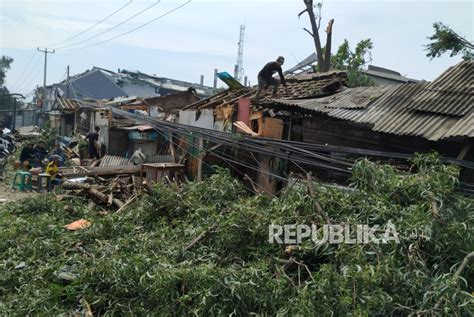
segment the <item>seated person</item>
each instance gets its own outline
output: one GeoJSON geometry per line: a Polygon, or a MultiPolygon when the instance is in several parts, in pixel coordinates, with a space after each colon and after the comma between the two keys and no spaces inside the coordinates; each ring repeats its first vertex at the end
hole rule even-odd
{"type": "Polygon", "coordinates": [[[59,172],[58,164],[59,162],[60,157],[56,155],[51,156],[52,160],[48,164],[46,168],[45,173],[51,175],[51,183],[53,186],[56,185],[60,185],[62,176],[59,172]]]}
{"type": "Polygon", "coordinates": [[[29,143],[23,148],[20,154],[19,161],[20,159],[21,167],[27,168],[26,169],[28,170],[30,167],[33,160],[33,144],[29,143]]]}
{"type": "Polygon", "coordinates": [[[44,144],[41,142],[42,143],[38,143],[33,149],[33,156],[36,162],[35,161],[34,167],[37,167],[41,165],[41,163],[46,157],[48,153],[46,149],[44,144]]]}
{"type": "Polygon", "coordinates": [[[58,143],[55,143],[53,149],[50,153],[49,159],[51,160],[51,157],[55,155],[59,157],[59,163],[58,161],[59,166],[62,166],[65,161],[65,154],[64,152],[58,143]]]}

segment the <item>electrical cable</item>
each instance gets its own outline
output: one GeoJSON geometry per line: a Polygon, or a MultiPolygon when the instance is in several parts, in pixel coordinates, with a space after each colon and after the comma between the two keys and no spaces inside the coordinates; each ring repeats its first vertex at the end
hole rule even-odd
{"type": "MultiPolygon", "coordinates": [[[[196,159],[200,158],[196,155],[194,155],[182,146],[172,140],[172,136],[171,138],[166,136],[166,134],[158,129],[154,130],[156,131],[166,139],[169,139],[169,142],[176,146],[176,147],[181,148],[183,152],[184,152],[188,155],[196,159]]],[[[243,184],[244,187],[256,195],[258,195],[259,194],[252,189],[248,187],[243,184]]],[[[214,169],[211,165],[204,161],[202,161],[202,163],[211,169],[214,169]]],[[[231,167],[238,173],[242,176],[244,176],[242,173],[229,164],[230,168],[231,167]]],[[[199,150],[199,148],[193,144],[191,146],[199,150]]]]}
{"type": "MultiPolygon", "coordinates": [[[[238,136],[242,139],[237,142],[229,137],[229,133],[224,132],[220,132],[224,137],[217,136],[217,131],[193,127],[191,126],[185,126],[185,131],[187,132],[191,130],[195,133],[201,135],[210,140],[218,140],[218,143],[224,143],[231,146],[234,144],[244,146],[248,148],[253,148],[256,152],[288,160],[295,160],[301,163],[310,165],[321,168],[324,168],[343,173],[350,174],[350,171],[332,166],[330,165],[299,157],[297,157],[293,154],[279,152],[266,149],[264,145],[256,145],[248,142],[256,139],[249,139],[244,136],[238,136]],[[227,134],[227,138],[225,138],[225,134],[227,134]]],[[[183,129],[182,125],[174,123],[170,123],[150,118],[151,117],[129,113],[118,109],[113,108],[113,112],[122,113],[138,121],[142,121],[156,127],[160,126],[164,126],[172,124],[176,132],[184,132],[179,129],[183,129]]],[[[284,144],[279,146],[284,148],[284,144]]]]}
{"type": "Polygon", "coordinates": [[[38,59],[32,68],[31,72],[29,72],[29,73],[26,78],[25,78],[17,89],[17,91],[20,91],[27,87],[33,81],[40,75],[41,71],[40,63],[41,59],[38,59]],[[33,71],[36,70],[36,72],[33,71]]]}
{"type": "Polygon", "coordinates": [[[54,49],[59,50],[60,50],[81,44],[95,38],[100,36],[126,23],[136,17],[147,11],[161,2],[161,0],[158,0],[149,6],[121,22],[95,35],[85,39],[78,42],[77,42],[63,46],[60,46],[54,49]]]}
{"type": "MultiPolygon", "coordinates": [[[[31,63],[35,56],[39,56],[35,53],[37,53],[37,51],[34,51],[30,58],[25,67],[17,79],[12,83],[12,87],[16,88],[22,81],[21,80],[26,73],[26,71],[31,63]]],[[[19,89],[14,89],[12,90],[16,91],[19,89]]]]}
{"type": "Polygon", "coordinates": [[[46,47],[53,46],[53,47],[63,43],[67,42],[72,39],[76,38],[85,33],[89,31],[94,28],[100,24],[104,22],[114,15],[122,10],[133,2],[133,0],[130,0],[130,1],[115,11],[104,18],[83,31],[72,36],[60,42],[54,43],[55,44],[46,45],[46,47]]]}
{"type": "Polygon", "coordinates": [[[151,20],[128,31],[103,41],[88,45],[78,48],[71,48],[74,49],[83,49],[98,45],[103,44],[128,34],[156,21],[172,13],[185,6],[191,2],[191,0],[188,0],[188,1],[171,10],[166,12],[158,17],[151,20]]]}

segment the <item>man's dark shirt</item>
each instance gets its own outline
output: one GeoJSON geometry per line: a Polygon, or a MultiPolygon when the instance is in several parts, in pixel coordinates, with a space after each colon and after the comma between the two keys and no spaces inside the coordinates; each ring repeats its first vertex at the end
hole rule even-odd
{"type": "Polygon", "coordinates": [[[98,133],[94,132],[89,132],[91,133],[87,134],[86,139],[90,140],[89,141],[89,149],[95,149],[95,141],[98,141],[98,133]]]}
{"type": "Polygon", "coordinates": [[[269,62],[264,66],[258,74],[258,77],[261,77],[268,81],[272,79],[274,72],[278,72],[279,75],[282,83],[286,88],[286,84],[285,79],[283,75],[281,66],[279,65],[275,62],[269,62]]]}
{"type": "Polygon", "coordinates": [[[23,162],[28,160],[32,158],[33,150],[27,147],[26,147],[24,148],[23,148],[20,154],[20,162],[23,162]]]}

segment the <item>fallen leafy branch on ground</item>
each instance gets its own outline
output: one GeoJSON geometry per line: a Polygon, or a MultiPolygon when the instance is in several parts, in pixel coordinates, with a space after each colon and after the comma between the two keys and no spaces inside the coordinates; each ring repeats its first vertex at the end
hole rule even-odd
{"type": "Polygon", "coordinates": [[[250,196],[240,182],[223,170],[202,182],[175,186],[156,185],[150,195],[141,197],[119,212],[104,216],[101,210],[79,198],[67,197],[59,201],[52,195],[45,195],[6,205],[0,212],[0,315],[55,315],[59,314],[106,315],[247,315],[251,313],[274,315],[425,315],[436,313],[461,316],[473,311],[473,293],[474,267],[468,264],[457,277],[456,272],[466,255],[474,250],[473,230],[474,201],[454,192],[459,170],[453,167],[441,165],[434,154],[414,159],[414,174],[402,173],[389,166],[380,166],[364,160],[358,161],[353,168],[352,187],[356,190],[349,192],[315,183],[311,185],[309,194],[307,181],[300,182],[274,198],[264,195],[250,196]],[[295,246],[268,243],[269,224],[325,224],[329,220],[332,224],[394,224],[400,235],[400,244],[330,244],[316,245],[308,239],[295,246]],[[63,226],[82,218],[90,221],[91,227],[69,232],[63,226]],[[442,304],[434,308],[442,298],[442,304]]]}

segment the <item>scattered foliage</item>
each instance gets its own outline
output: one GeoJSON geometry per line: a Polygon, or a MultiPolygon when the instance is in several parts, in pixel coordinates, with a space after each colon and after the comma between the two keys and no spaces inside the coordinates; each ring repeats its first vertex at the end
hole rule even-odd
{"type": "Polygon", "coordinates": [[[439,313],[446,315],[468,315],[473,308],[472,284],[474,273],[472,264],[454,281],[453,274],[467,253],[474,250],[473,224],[474,216],[474,201],[454,192],[459,170],[453,167],[442,165],[435,154],[413,159],[413,174],[403,173],[391,167],[359,160],[354,167],[351,193],[314,183],[316,196],[309,196],[306,183],[301,182],[288,187],[277,198],[265,195],[249,196],[240,182],[223,169],[201,183],[190,183],[179,188],[157,184],[151,195],[142,198],[126,211],[105,216],[84,204],[83,200],[57,201],[54,195],[41,196],[5,206],[0,212],[0,315],[63,315],[82,314],[90,308],[94,315],[332,315],[383,316],[432,315],[437,302],[442,300],[439,313]],[[400,235],[400,244],[314,244],[310,239],[292,247],[268,242],[269,224],[324,224],[328,222],[335,224],[374,224],[394,223],[400,235]],[[66,231],[63,226],[82,217],[92,223],[91,227],[73,232],[66,231]],[[317,212],[316,201],[322,208],[323,212],[317,212]]]}

